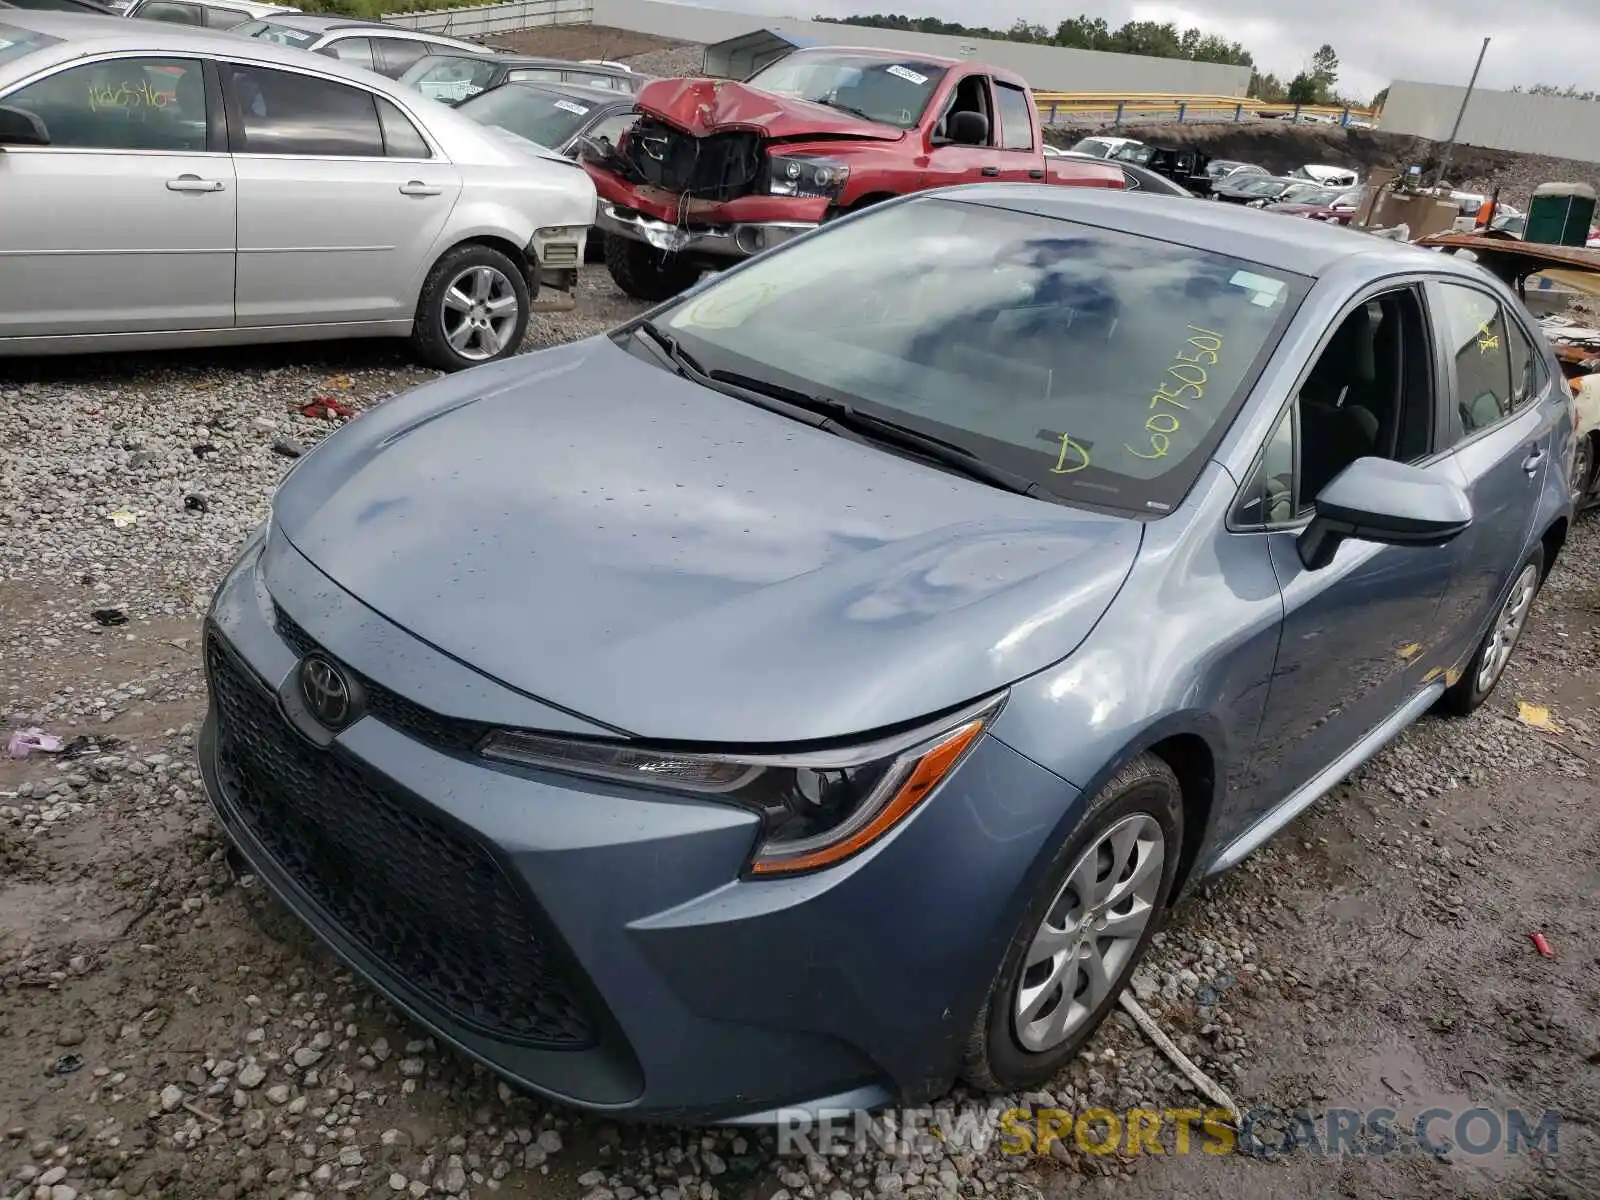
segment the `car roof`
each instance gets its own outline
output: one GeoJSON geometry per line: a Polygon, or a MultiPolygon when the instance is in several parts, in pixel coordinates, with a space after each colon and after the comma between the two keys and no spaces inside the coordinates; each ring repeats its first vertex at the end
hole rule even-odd
{"type": "MultiPolygon", "coordinates": [[[[12,75],[31,74],[37,67],[68,61],[92,53],[121,52],[184,52],[231,55],[264,63],[303,68],[308,67],[307,51],[256,39],[244,39],[229,31],[181,24],[121,17],[50,11],[4,9],[0,22],[48,35],[61,40],[0,63],[0,81],[12,75]]],[[[359,80],[366,87],[412,101],[416,94],[375,73],[343,64],[338,60],[318,55],[312,61],[318,71],[359,80]]]]}
{"type": "Polygon", "coordinates": [[[1081,188],[1048,185],[975,184],[923,194],[1089,225],[1200,249],[1311,278],[1321,277],[1337,266],[1352,262],[1365,262],[1374,274],[1423,269],[1478,278],[1468,265],[1444,262],[1447,256],[1317,222],[1289,221],[1237,205],[1200,203],[1174,205],[1169,197],[1146,196],[1115,189],[1081,188]]]}
{"type": "Polygon", "coordinates": [[[511,88],[541,92],[598,106],[607,102],[618,106],[632,106],[635,102],[633,96],[605,88],[593,88],[580,85],[556,81],[528,80],[516,80],[505,83],[492,91],[511,88]]]}

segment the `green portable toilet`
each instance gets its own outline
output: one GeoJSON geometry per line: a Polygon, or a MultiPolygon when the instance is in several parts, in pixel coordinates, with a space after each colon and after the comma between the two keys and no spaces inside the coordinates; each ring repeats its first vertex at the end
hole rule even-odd
{"type": "Polygon", "coordinates": [[[1587,242],[1596,209],[1596,192],[1584,184],[1562,183],[1547,183],[1535,189],[1527,217],[1524,240],[1528,242],[1583,247],[1587,242]]]}

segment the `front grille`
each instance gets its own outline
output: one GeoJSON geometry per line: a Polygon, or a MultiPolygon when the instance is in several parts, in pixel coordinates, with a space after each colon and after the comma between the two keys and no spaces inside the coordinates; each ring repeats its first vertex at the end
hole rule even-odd
{"type": "Polygon", "coordinates": [[[531,900],[520,894],[488,852],[335,751],[321,751],[300,740],[278,711],[275,700],[214,636],[207,640],[206,660],[217,725],[217,769],[224,798],[284,872],[336,921],[348,936],[422,997],[470,1028],[500,1040],[549,1049],[575,1050],[594,1045],[597,1037],[580,998],[576,967],[531,900]]]}
{"type": "MultiPolygon", "coordinates": [[[[359,678],[366,696],[368,710],[386,724],[436,749],[458,753],[474,751],[489,731],[489,727],[479,723],[434,713],[344,666],[345,670],[359,678]]],[[[314,639],[280,607],[275,607],[275,621],[280,636],[300,658],[322,649],[314,639]]]]}
{"type": "Polygon", "coordinates": [[[620,153],[634,181],[701,199],[724,201],[754,192],[764,164],[760,135],[745,131],[718,132],[699,139],[650,117],[641,117],[628,133],[620,153]]]}

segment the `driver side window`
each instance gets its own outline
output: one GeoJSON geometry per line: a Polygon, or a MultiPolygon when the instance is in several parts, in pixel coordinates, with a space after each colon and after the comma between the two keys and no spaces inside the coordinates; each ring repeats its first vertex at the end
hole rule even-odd
{"type": "Polygon", "coordinates": [[[1289,407],[1263,451],[1232,518],[1235,525],[1260,528],[1291,524],[1309,517],[1322,490],[1358,458],[1375,457],[1416,464],[1433,453],[1436,395],[1428,328],[1419,292],[1410,286],[1374,296],[1347,310],[1301,383],[1295,403],[1289,407]]]}
{"type": "Polygon", "coordinates": [[[934,129],[934,138],[949,138],[950,117],[959,112],[973,112],[983,117],[990,132],[983,146],[993,146],[995,124],[988,77],[981,75],[969,75],[958,82],[942,116],[934,129]]]}

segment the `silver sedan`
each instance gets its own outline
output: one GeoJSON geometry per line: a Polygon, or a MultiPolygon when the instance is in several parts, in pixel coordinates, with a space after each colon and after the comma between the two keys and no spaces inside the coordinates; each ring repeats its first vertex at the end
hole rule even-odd
{"type": "Polygon", "coordinates": [[[177,25],[6,9],[0,18],[0,356],[371,336],[409,337],[424,360],[448,371],[515,353],[534,309],[569,307],[595,205],[595,189],[583,169],[518,137],[482,126],[372,73],[309,53],[177,25]]]}

